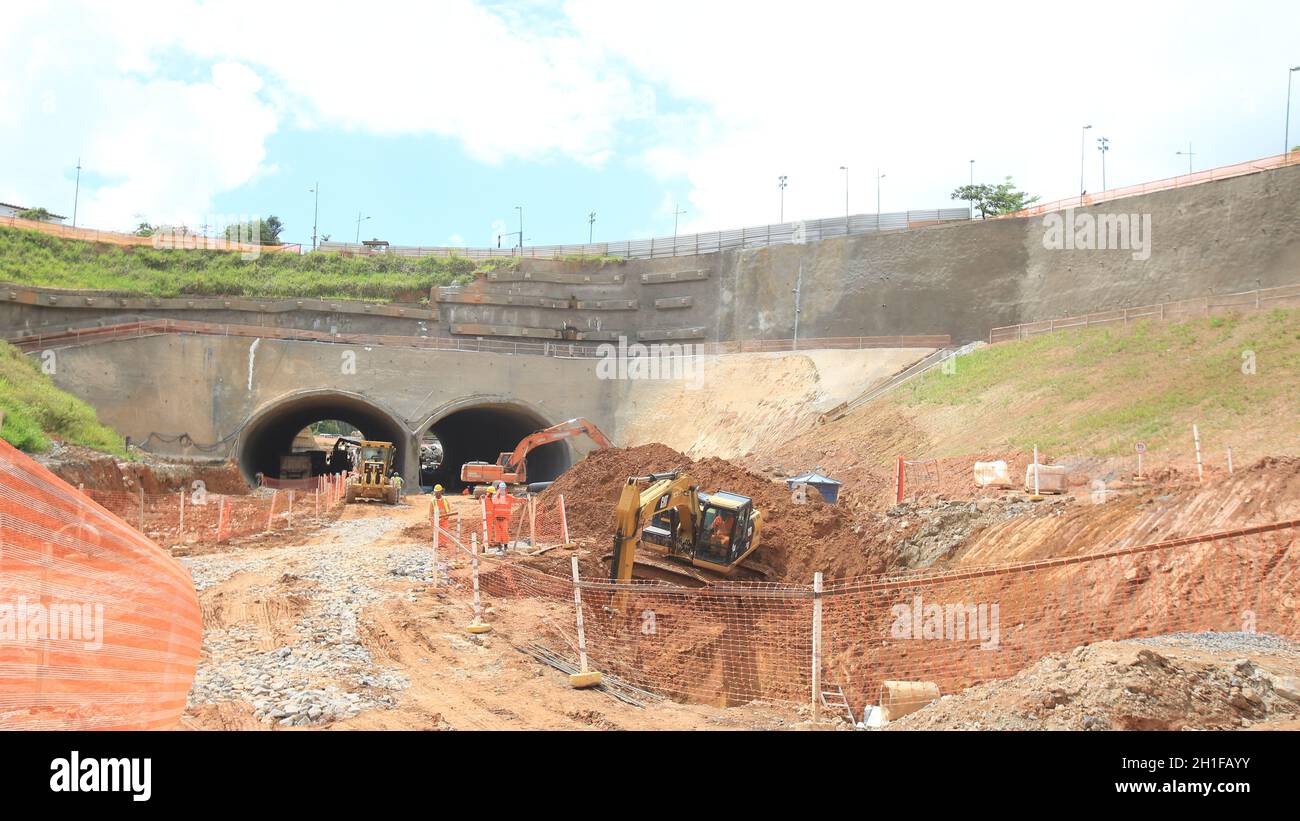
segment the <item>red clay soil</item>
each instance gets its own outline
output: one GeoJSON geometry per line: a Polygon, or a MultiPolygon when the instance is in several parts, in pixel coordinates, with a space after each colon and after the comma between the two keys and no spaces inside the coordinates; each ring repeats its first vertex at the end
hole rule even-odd
{"type": "Polygon", "coordinates": [[[61,444],[56,452],[38,459],[51,471],[74,486],[82,485],[89,490],[135,492],[142,488],[146,494],[167,493],[190,487],[194,480],[202,480],[209,492],[220,494],[246,494],[250,489],[233,461],[206,465],[164,462],[147,456],[141,461],[125,461],[89,448],[61,444]]]}
{"type": "Polygon", "coordinates": [[[783,482],[775,481],[721,459],[711,458],[696,461],[662,444],[650,444],[632,448],[596,450],[565,473],[542,495],[544,503],[564,494],[571,535],[605,545],[612,540],[614,509],[622,486],[629,476],[683,469],[706,491],[725,490],[749,496],[762,514],[762,545],[755,555],[757,561],[775,570],[775,581],[809,582],[818,569],[831,578],[882,572],[887,563],[856,534],[845,511],[824,502],[818,494],[810,493],[805,503],[796,503],[783,482]]]}

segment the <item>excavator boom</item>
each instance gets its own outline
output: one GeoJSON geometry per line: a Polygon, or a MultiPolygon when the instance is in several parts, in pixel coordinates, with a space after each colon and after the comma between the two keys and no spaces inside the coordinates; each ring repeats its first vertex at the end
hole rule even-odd
{"type": "Polygon", "coordinates": [[[481,462],[467,462],[462,465],[461,482],[489,484],[498,481],[514,484],[527,482],[526,459],[530,451],[543,445],[584,434],[593,440],[600,449],[614,447],[609,439],[592,423],[583,418],[573,418],[528,435],[521,440],[513,451],[500,454],[496,464],[481,462]]]}

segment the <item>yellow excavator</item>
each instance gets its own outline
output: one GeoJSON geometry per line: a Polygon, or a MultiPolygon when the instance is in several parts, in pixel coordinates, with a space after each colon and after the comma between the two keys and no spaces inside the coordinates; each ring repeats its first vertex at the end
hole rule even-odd
{"type": "Polygon", "coordinates": [[[764,577],[769,573],[749,557],[760,545],[761,515],[749,497],[725,491],[702,493],[690,477],[677,471],[640,477],[629,477],[620,494],[616,510],[616,530],[610,564],[610,581],[626,582],[633,578],[635,568],[636,576],[702,584],[736,575],[747,564],[742,575],[764,577]],[[667,557],[667,562],[656,561],[644,553],[667,557]]]}

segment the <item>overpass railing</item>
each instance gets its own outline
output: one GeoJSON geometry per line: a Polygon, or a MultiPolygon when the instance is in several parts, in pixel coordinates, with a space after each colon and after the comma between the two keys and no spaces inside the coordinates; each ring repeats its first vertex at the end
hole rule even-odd
{"type": "Polygon", "coordinates": [[[325,242],[319,244],[320,251],[354,254],[386,254],[412,257],[435,256],[445,257],[456,256],[477,259],[505,257],[553,258],[575,256],[591,257],[610,256],[631,259],[646,259],[714,253],[726,250],[760,248],[774,245],[795,244],[847,235],[902,230],[970,219],[969,208],[955,208],[854,215],[772,224],[720,231],[601,243],[495,248],[478,248],[431,246],[384,246],[382,251],[361,243],[325,242]]]}
{"type": "Polygon", "coordinates": [[[1085,328],[1150,319],[1160,320],[1213,315],[1217,312],[1265,309],[1290,305],[1300,305],[1300,284],[1158,303],[1151,305],[1127,307],[1081,315],[992,328],[989,335],[989,343],[1024,339],[1041,334],[1076,328],[1085,328]]]}
{"type": "Polygon", "coordinates": [[[1075,196],[1047,203],[1040,204],[995,218],[1031,217],[1072,208],[1092,206],[1119,199],[1206,183],[1294,165],[1300,165],[1300,151],[1292,151],[1287,154],[1272,156],[1144,183],[1075,196]]]}
{"type": "MultiPolygon", "coordinates": [[[[478,338],[432,337],[322,332],[288,328],[213,323],[167,319],[155,319],[89,327],[68,327],[31,334],[26,333],[8,337],[7,341],[25,352],[128,338],[139,338],[164,334],[234,336],[357,345],[393,346],[419,349],[549,356],[561,358],[606,358],[619,350],[614,343],[588,343],[555,341],[525,342],[478,338]]],[[[924,335],[853,336],[801,339],[749,340],[699,343],[674,342],[664,343],[643,343],[679,347],[684,355],[704,355],[834,349],[911,348],[942,348],[950,344],[952,338],[945,334],[924,335]]]]}

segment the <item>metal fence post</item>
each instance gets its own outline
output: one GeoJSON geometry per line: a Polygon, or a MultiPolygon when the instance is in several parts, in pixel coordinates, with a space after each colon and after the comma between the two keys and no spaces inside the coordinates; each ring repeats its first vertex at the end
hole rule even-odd
{"type": "Polygon", "coordinates": [[[820,719],[820,694],[821,680],[820,676],[821,658],[822,604],[823,573],[819,571],[814,573],[813,588],[812,658],[812,707],[814,723],[820,719]]]}

